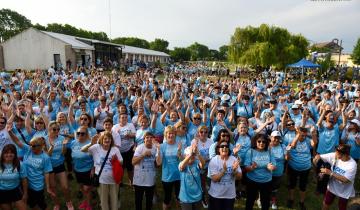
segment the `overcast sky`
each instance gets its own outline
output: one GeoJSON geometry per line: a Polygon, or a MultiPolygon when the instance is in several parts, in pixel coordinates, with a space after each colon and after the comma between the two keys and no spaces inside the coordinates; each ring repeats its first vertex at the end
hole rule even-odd
{"type": "Polygon", "coordinates": [[[109,0],[62,0],[58,1],[48,0],[0,0],[0,7],[15,10],[30,19],[33,24],[38,23],[45,25],[49,23],[67,23],[85,29],[95,31],[103,31],[110,35],[109,10],[111,15],[111,38],[127,36],[139,37],[151,41],[155,38],[162,38],[169,41],[171,49],[175,46],[186,47],[196,41],[206,45],[213,49],[218,49],[221,45],[228,44],[231,36],[237,27],[244,27],[248,25],[258,26],[262,23],[284,27],[292,33],[301,33],[311,42],[317,42],[330,41],[334,38],[342,39],[345,52],[351,52],[360,34],[360,0],[320,0],[316,1],[308,0],[110,0],[110,11],[109,7],[109,0]]]}

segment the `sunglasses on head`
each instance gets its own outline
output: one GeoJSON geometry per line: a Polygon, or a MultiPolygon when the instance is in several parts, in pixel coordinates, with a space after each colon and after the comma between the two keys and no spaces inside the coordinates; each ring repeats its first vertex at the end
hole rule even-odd
{"type": "Polygon", "coordinates": [[[30,146],[33,148],[41,147],[43,145],[39,144],[35,144],[30,146]]]}

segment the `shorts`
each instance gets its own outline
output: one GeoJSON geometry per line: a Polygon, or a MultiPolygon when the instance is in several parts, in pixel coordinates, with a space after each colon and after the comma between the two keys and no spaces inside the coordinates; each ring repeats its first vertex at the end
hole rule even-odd
{"type": "Polygon", "coordinates": [[[173,188],[174,188],[176,197],[176,198],[179,202],[180,183],[180,180],[175,180],[177,181],[169,182],[164,182],[162,181],[163,188],[164,192],[164,204],[169,205],[170,205],[171,201],[171,197],[173,188]]]}
{"type": "Polygon", "coordinates": [[[342,198],[335,195],[333,193],[328,190],[327,190],[324,197],[324,203],[329,206],[331,205],[336,197],[338,197],[338,209],[341,210],[346,210],[347,208],[348,199],[342,198]]]}
{"type": "Polygon", "coordinates": [[[65,167],[64,163],[58,166],[52,168],[54,169],[49,173],[53,173],[57,174],[63,172],[65,172],[65,167]]]}
{"type": "Polygon", "coordinates": [[[29,188],[28,191],[28,198],[27,203],[30,208],[33,208],[37,206],[42,210],[44,210],[48,207],[47,206],[45,201],[44,190],[36,191],[29,188]]]}
{"type": "Polygon", "coordinates": [[[16,202],[22,199],[23,195],[23,193],[20,187],[21,186],[19,186],[15,188],[10,190],[0,190],[0,204],[4,204],[16,202]]]}
{"type": "Polygon", "coordinates": [[[298,171],[294,169],[289,165],[288,166],[288,178],[289,182],[288,185],[289,189],[295,189],[297,182],[298,176],[299,178],[299,187],[300,191],[305,192],[306,190],[307,185],[308,181],[308,177],[310,170],[310,169],[302,171],[298,171]]]}
{"type": "Polygon", "coordinates": [[[126,167],[127,171],[133,171],[132,159],[134,154],[134,151],[132,146],[127,152],[125,152],[121,153],[122,159],[123,157],[123,166],[124,170],[126,167]]]}
{"type": "Polygon", "coordinates": [[[89,171],[83,172],[79,172],[75,171],[75,173],[76,179],[79,184],[82,184],[87,186],[91,186],[91,178],[90,173],[91,175],[91,170],[89,171]]]}

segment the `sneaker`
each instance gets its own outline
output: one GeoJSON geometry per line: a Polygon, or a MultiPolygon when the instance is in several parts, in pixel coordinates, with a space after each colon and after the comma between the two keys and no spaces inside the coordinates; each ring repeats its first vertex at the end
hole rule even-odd
{"type": "Polygon", "coordinates": [[[208,204],[206,200],[204,198],[202,201],[203,208],[206,209],[208,208],[208,204]]]}
{"type": "Polygon", "coordinates": [[[304,202],[299,202],[300,210],[306,210],[306,208],[304,202]]]}
{"type": "Polygon", "coordinates": [[[260,210],[262,207],[261,203],[260,198],[256,200],[257,205],[260,210]]]}
{"type": "Polygon", "coordinates": [[[292,200],[288,200],[287,203],[287,208],[293,208],[293,205],[294,201],[292,200]]]}
{"type": "Polygon", "coordinates": [[[86,209],[89,204],[88,205],[87,201],[84,201],[81,203],[80,204],[78,207],[78,209],[86,209]]]}
{"type": "Polygon", "coordinates": [[[74,210],[74,208],[72,202],[66,202],[67,209],[70,210],[74,210]]]}
{"type": "Polygon", "coordinates": [[[59,205],[55,205],[53,208],[53,210],[60,210],[60,206],[59,205]]]}
{"type": "Polygon", "coordinates": [[[158,200],[157,195],[154,195],[152,201],[153,204],[155,205],[156,204],[158,200]]]}
{"type": "Polygon", "coordinates": [[[272,203],[271,208],[274,209],[278,209],[277,205],[275,204],[277,203],[272,203]]]}

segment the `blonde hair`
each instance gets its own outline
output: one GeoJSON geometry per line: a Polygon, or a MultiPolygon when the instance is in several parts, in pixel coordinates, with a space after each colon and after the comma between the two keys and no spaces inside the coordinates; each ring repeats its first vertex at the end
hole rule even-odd
{"type": "Polygon", "coordinates": [[[110,146],[113,147],[114,145],[114,140],[111,132],[107,131],[104,131],[100,136],[99,140],[98,141],[99,144],[102,145],[103,145],[103,142],[105,138],[109,138],[111,139],[111,143],[110,146]]]}
{"type": "Polygon", "coordinates": [[[199,132],[204,129],[208,132],[209,130],[207,126],[203,125],[202,125],[198,127],[197,131],[199,132]]]}
{"type": "Polygon", "coordinates": [[[176,133],[176,130],[174,126],[168,125],[170,126],[167,126],[164,130],[164,135],[166,138],[167,133],[171,132],[176,133]]]}
{"type": "Polygon", "coordinates": [[[29,143],[30,143],[30,145],[36,144],[41,145],[45,145],[45,139],[42,137],[35,137],[31,139],[29,143]]]}

